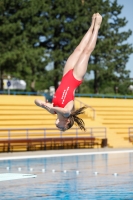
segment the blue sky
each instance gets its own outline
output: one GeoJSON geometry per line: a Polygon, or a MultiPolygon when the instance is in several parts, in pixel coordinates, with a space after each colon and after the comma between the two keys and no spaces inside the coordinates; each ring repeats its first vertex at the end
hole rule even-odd
{"type": "MultiPolygon", "coordinates": [[[[122,13],[118,16],[123,17],[125,17],[128,22],[126,26],[122,29],[126,31],[129,29],[131,29],[132,31],[133,32],[133,19],[132,20],[133,16],[133,0],[117,0],[118,4],[118,5],[122,5],[124,6],[122,10],[122,13]]],[[[130,77],[133,78],[133,54],[131,54],[128,62],[126,65],[126,69],[130,70],[131,71],[130,73],[130,77]]],[[[132,32],[132,34],[127,41],[129,42],[127,43],[133,44],[133,34],[132,32]]]]}

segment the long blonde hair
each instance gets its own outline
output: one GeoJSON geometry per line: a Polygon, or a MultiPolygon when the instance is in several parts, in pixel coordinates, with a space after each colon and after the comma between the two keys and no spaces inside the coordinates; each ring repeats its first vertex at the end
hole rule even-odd
{"type": "Polygon", "coordinates": [[[86,129],[85,128],[85,124],[83,120],[76,115],[78,115],[83,114],[85,109],[88,107],[86,106],[84,106],[74,111],[72,111],[72,112],[68,118],[70,121],[67,125],[67,129],[70,129],[74,124],[74,122],[76,126],[77,125],[80,129],[85,131],[86,129]]]}

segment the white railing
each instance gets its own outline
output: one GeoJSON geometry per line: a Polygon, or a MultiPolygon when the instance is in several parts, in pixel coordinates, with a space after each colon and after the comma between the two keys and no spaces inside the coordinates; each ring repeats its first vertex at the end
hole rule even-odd
{"type": "MultiPolygon", "coordinates": [[[[75,101],[77,101],[79,103],[80,107],[85,106],[86,106],[90,109],[92,113],[91,117],[94,121],[95,119],[95,112],[96,112],[94,108],[93,107],[89,105],[84,103],[76,98],[75,97],[75,101]]],[[[89,113],[88,112],[88,114],[89,114],[89,113]]]]}

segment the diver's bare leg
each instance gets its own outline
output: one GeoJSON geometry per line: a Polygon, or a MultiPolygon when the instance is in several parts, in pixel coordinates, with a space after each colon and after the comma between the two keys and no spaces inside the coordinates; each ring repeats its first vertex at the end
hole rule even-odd
{"type": "Polygon", "coordinates": [[[95,25],[94,26],[94,30],[92,35],[87,45],[83,51],[77,63],[74,68],[74,74],[75,78],[79,79],[77,80],[82,80],[87,70],[88,64],[88,63],[90,56],[96,45],[97,38],[99,29],[102,21],[102,17],[98,12],[96,15],[95,25]]]}
{"type": "Polygon", "coordinates": [[[96,16],[96,14],[93,14],[92,18],[92,22],[90,27],[89,29],[79,44],[74,51],[69,57],[66,63],[64,68],[63,75],[67,73],[70,69],[73,69],[77,62],[80,56],[88,43],[92,35],[94,28],[96,16]]]}

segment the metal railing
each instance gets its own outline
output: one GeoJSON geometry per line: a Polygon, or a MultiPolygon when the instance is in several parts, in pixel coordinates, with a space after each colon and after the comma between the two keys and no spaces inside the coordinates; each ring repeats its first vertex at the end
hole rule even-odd
{"type": "Polygon", "coordinates": [[[48,148],[52,149],[57,148],[63,148],[67,147],[72,148],[77,148],[81,145],[87,145],[88,148],[92,147],[95,145],[103,147],[107,147],[106,128],[101,127],[97,128],[99,127],[93,128],[87,128],[86,132],[81,131],[77,128],[73,128],[69,131],[65,132],[65,133],[53,128],[26,128],[18,129],[16,128],[0,129],[0,149],[2,149],[2,152],[9,152],[14,151],[14,148],[23,148],[28,151],[39,148],[39,150],[47,150],[48,148]]]}
{"type": "Polygon", "coordinates": [[[83,94],[77,93],[74,95],[77,97],[83,97],[98,98],[111,98],[126,99],[133,99],[133,95],[126,95],[112,94],[89,94],[91,93],[87,94],[83,94]]]}
{"type": "Polygon", "coordinates": [[[63,137],[76,137],[74,138],[83,137],[89,137],[104,138],[102,139],[107,138],[107,132],[105,127],[87,127],[85,132],[81,130],[78,128],[72,128],[69,130],[65,132],[60,131],[54,128],[6,128],[0,129],[0,140],[7,138],[7,140],[10,140],[12,138],[19,138],[20,140],[26,138],[24,139],[37,138],[45,138],[52,137],[50,138],[58,137],[62,138],[63,137]]]}
{"type": "MultiPolygon", "coordinates": [[[[98,98],[113,98],[128,99],[133,99],[133,95],[123,95],[111,94],[113,95],[109,94],[89,94],[91,93],[85,94],[75,93],[75,97],[83,97],[98,98]]],[[[48,97],[47,96],[51,97],[48,93],[42,92],[38,92],[22,91],[14,91],[10,90],[10,95],[40,95],[44,96],[48,97]]],[[[8,94],[8,90],[0,90],[0,94],[8,94]]]]}
{"type": "Polygon", "coordinates": [[[95,109],[91,106],[90,106],[87,104],[86,104],[79,100],[75,98],[75,101],[79,102],[80,106],[80,107],[85,106],[87,106],[89,109],[90,107],[90,109],[92,112],[92,118],[94,121],[95,117],[95,113],[96,113],[95,109]]]}
{"type": "Polygon", "coordinates": [[[129,141],[132,142],[133,142],[133,127],[129,127],[128,129],[129,141]]]}

